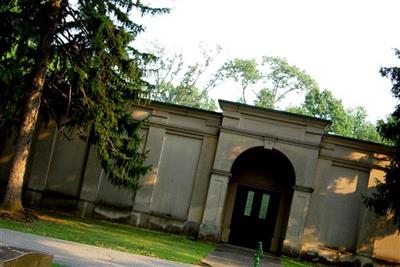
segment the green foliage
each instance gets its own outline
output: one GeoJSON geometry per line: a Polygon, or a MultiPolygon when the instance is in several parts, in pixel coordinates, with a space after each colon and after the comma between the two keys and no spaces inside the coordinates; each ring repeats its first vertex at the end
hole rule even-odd
{"type": "MultiPolygon", "coordinates": [[[[400,151],[400,105],[397,105],[395,110],[387,120],[388,121],[380,121],[377,128],[383,137],[392,141],[395,146],[391,155],[391,161],[386,173],[385,180],[382,182],[377,180],[376,191],[372,195],[372,197],[366,197],[364,201],[368,207],[374,210],[379,216],[391,216],[392,223],[397,225],[400,231],[400,151]]],[[[391,67],[389,68],[382,68],[380,72],[385,77],[390,78],[392,82],[392,86],[391,90],[394,97],[400,99],[400,67],[391,67]]],[[[400,50],[395,50],[396,57],[400,58],[400,50]]]]}
{"type": "Polygon", "coordinates": [[[257,99],[255,101],[255,105],[259,107],[272,108],[274,108],[277,101],[275,101],[275,97],[276,97],[273,91],[269,90],[270,89],[262,88],[256,95],[257,99]]]}
{"type": "Polygon", "coordinates": [[[304,102],[300,107],[294,107],[288,108],[288,111],[324,119],[330,120],[333,122],[327,130],[330,133],[353,138],[362,140],[366,140],[381,143],[385,142],[376,130],[376,126],[367,121],[367,113],[364,107],[357,107],[353,109],[345,109],[341,100],[334,97],[331,91],[327,90],[320,91],[318,88],[313,88],[307,92],[304,102]]]}
{"type": "Polygon", "coordinates": [[[348,112],[351,118],[351,137],[357,139],[362,140],[366,140],[384,144],[391,144],[391,142],[382,137],[377,130],[377,126],[367,121],[367,110],[363,107],[356,107],[356,108],[348,110],[348,112]]]}
{"type": "Polygon", "coordinates": [[[327,132],[338,134],[345,136],[349,136],[351,129],[350,121],[350,117],[347,113],[341,101],[333,96],[332,92],[326,89],[321,92],[317,89],[313,89],[306,94],[304,102],[300,108],[292,108],[288,110],[298,113],[332,121],[332,123],[327,132]]]}
{"type": "Polygon", "coordinates": [[[182,53],[176,54],[169,57],[163,48],[158,48],[156,53],[158,57],[152,77],[151,81],[154,85],[151,95],[151,99],[163,102],[171,103],[209,110],[216,110],[217,106],[215,100],[209,97],[208,93],[215,85],[215,80],[212,79],[208,81],[204,87],[198,89],[198,81],[213,61],[216,56],[220,53],[220,47],[215,51],[202,49],[202,61],[189,65],[185,65],[182,53]]]}
{"type": "Polygon", "coordinates": [[[209,110],[216,110],[217,106],[214,99],[210,98],[206,90],[201,91],[193,85],[186,85],[182,84],[178,85],[174,85],[169,82],[164,82],[157,86],[158,94],[153,97],[154,100],[182,105],[197,108],[209,110]]]}
{"type": "MultiPolygon", "coordinates": [[[[79,129],[82,136],[97,146],[102,164],[112,184],[136,190],[138,178],[147,171],[148,167],[143,165],[146,153],[140,152],[141,139],[137,131],[141,123],[133,120],[130,115],[134,105],[141,104],[141,98],[147,97],[147,90],[150,86],[144,79],[144,64],[154,59],[154,55],[142,53],[131,46],[137,35],[143,31],[143,27],[130,19],[130,13],[136,16],[151,14],[166,13],[166,9],[152,8],[130,0],[111,1],[93,0],[68,1],[62,0],[56,24],[55,32],[51,35],[50,65],[47,71],[43,88],[41,111],[45,118],[56,120],[61,131],[68,135],[68,129],[79,129]]],[[[4,133],[17,126],[22,117],[33,66],[40,60],[37,46],[47,26],[49,5],[55,5],[54,1],[14,0],[0,3],[0,24],[4,30],[0,37],[0,133],[4,133]]]]}
{"type": "Polygon", "coordinates": [[[264,79],[264,87],[257,95],[257,99],[255,102],[256,106],[268,107],[269,108],[274,108],[277,103],[285,98],[290,92],[295,91],[299,92],[312,90],[318,88],[318,86],[314,79],[304,71],[295,66],[289,64],[286,59],[277,57],[263,57],[262,66],[267,66],[268,72],[263,75],[264,79]]]}
{"type": "Polygon", "coordinates": [[[255,59],[251,59],[249,60],[236,58],[229,61],[223,65],[222,69],[225,78],[231,78],[236,82],[240,83],[242,87],[247,87],[248,85],[256,83],[261,78],[261,74],[258,69],[255,59]]]}
{"type": "Polygon", "coordinates": [[[299,107],[289,107],[288,111],[329,120],[331,120],[333,124],[326,130],[330,133],[362,140],[367,140],[382,143],[388,143],[379,134],[376,129],[375,125],[367,121],[367,113],[364,107],[357,107],[353,109],[347,109],[343,106],[342,101],[334,97],[332,93],[328,90],[320,91],[317,83],[309,74],[295,66],[289,64],[286,59],[277,57],[268,57],[264,56],[260,65],[254,58],[249,60],[236,58],[225,63],[216,75],[216,80],[221,80],[230,79],[241,85],[242,97],[239,101],[244,103],[246,91],[249,87],[254,86],[263,87],[256,95],[255,105],[262,107],[273,108],[289,94],[295,92],[299,93],[304,91],[305,95],[304,103],[299,107]]]}
{"type": "Polygon", "coordinates": [[[230,79],[239,84],[242,92],[242,96],[239,102],[246,103],[246,98],[245,93],[249,86],[253,85],[262,79],[262,75],[258,68],[258,65],[255,59],[242,59],[237,58],[228,61],[224,64],[216,74],[216,80],[223,80],[230,79]]]}
{"type": "Polygon", "coordinates": [[[256,93],[255,105],[270,108],[274,108],[278,102],[282,101],[288,94],[294,91],[298,92],[317,88],[316,82],[306,73],[295,66],[289,64],[286,59],[277,57],[268,57],[264,56],[260,64],[254,59],[242,59],[236,58],[225,63],[219,70],[215,76],[217,80],[232,80],[241,87],[242,97],[238,100],[246,104],[246,93],[249,89],[256,93]]]}
{"type": "Polygon", "coordinates": [[[37,7],[28,1],[20,3],[16,1],[0,2],[0,24],[2,29],[2,34],[0,34],[0,137],[8,133],[5,129],[10,129],[19,123],[23,109],[23,105],[26,97],[25,90],[27,77],[34,63],[33,57],[34,57],[38,40],[38,30],[29,26],[37,22],[37,18],[41,15],[37,7]]]}

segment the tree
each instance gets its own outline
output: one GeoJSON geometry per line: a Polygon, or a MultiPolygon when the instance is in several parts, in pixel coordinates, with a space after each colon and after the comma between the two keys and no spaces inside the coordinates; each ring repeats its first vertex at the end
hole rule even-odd
{"type": "Polygon", "coordinates": [[[310,90],[319,88],[316,81],[304,71],[295,66],[288,63],[286,59],[277,57],[268,57],[264,56],[261,65],[267,67],[268,71],[263,76],[265,87],[257,93],[257,98],[255,102],[256,106],[268,107],[269,108],[274,108],[277,103],[285,98],[290,92],[297,91],[297,92],[310,90]]]}
{"type": "Polygon", "coordinates": [[[159,90],[159,93],[151,98],[154,100],[160,101],[162,102],[171,103],[197,108],[209,110],[216,110],[217,108],[215,100],[209,97],[207,90],[200,90],[196,87],[194,85],[186,84],[175,85],[169,82],[164,82],[155,87],[159,90]]]}
{"type": "Polygon", "coordinates": [[[373,124],[367,121],[367,112],[365,108],[359,106],[355,108],[348,111],[351,118],[352,131],[351,132],[351,137],[357,139],[370,141],[385,144],[391,143],[381,137],[375,124],[373,124]]]}
{"type": "Polygon", "coordinates": [[[258,65],[255,59],[242,59],[236,58],[227,62],[220,68],[215,76],[214,80],[228,80],[230,79],[239,84],[242,93],[242,97],[238,102],[247,103],[246,98],[246,90],[251,86],[255,84],[262,79],[262,75],[258,68],[258,65]]]}
{"type": "MultiPolygon", "coordinates": [[[[378,127],[380,134],[385,138],[392,141],[394,145],[393,151],[390,156],[391,158],[390,164],[388,167],[384,181],[377,181],[376,190],[371,197],[365,197],[364,200],[365,204],[377,214],[381,216],[385,216],[390,215],[391,220],[398,228],[400,230],[400,155],[400,105],[397,105],[394,112],[391,115],[386,121],[380,121],[378,127]]],[[[395,98],[400,99],[400,67],[385,67],[380,70],[381,75],[391,79],[392,83],[391,92],[395,98]]],[[[396,49],[395,53],[398,58],[400,58],[400,50],[396,49]]]]}
{"type": "Polygon", "coordinates": [[[242,96],[240,102],[246,103],[246,93],[250,88],[256,95],[255,105],[263,107],[275,108],[276,104],[281,101],[290,93],[294,91],[298,92],[317,88],[316,82],[306,73],[295,66],[289,64],[286,59],[277,57],[270,57],[264,56],[260,64],[254,59],[241,59],[237,58],[227,61],[219,70],[215,76],[217,81],[226,80],[232,80],[237,84],[239,84],[242,96]]]}
{"type": "Polygon", "coordinates": [[[326,89],[321,92],[318,88],[314,88],[306,93],[305,99],[301,107],[292,107],[288,109],[288,111],[324,119],[330,120],[333,122],[326,131],[330,133],[353,138],[363,140],[367,140],[382,143],[384,141],[379,135],[374,125],[367,121],[367,111],[362,107],[357,107],[353,109],[346,109],[341,100],[334,97],[331,91],[326,89]]]}
{"type": "Polygon", "coordinates": [[[189,65],[185,65],[184,59],[182,53],[178,53],[171,56],[168,56],[164,48],[157,48],[155,54],[157,55],[158,59],[153,68],[152,75],[150,82],[154,84],[154,88],[150,97],[154,100],[182,105],[210,110],[215,110],[217,107],[214,99],[210,98],[208,94],[209,90],[215,87],[215,80],[211,79],[206,82],[205,85],[199,88],[199,80],[208,69],[218,54],[219,54],[221,50],[218,46],[215,50],[202,49],[202,61],[189,65]]]}
{"type": "Polygon", "coordinates": [[[16,212],[24,211],[21,200],[22,185],[33,133],[38,117],[39,109],[43,110],[44,117],[54,119],[57,123],[60,130],[67,134],[66,129],[78,129],[83,137],[88,137],[90,143],[95,144],[103,166],[112,184],[134,190],[138,187],[138,178],[147,171],[148,166],[144,166],[145,153],[140,152],[139,147],[141,139],[137,132],[141,124],[131,118],[130,113],[134,104],[140,104],[140,98],[146,96],[145,88],[149,86],[143,79],[143,67],[146,62],[154,59],[153,55],[141,53],[130,45],[137,35],[143,30],[142,26],[131,20],[129,14],[132,10],[138,15],[166,13],[167,9],[153,8],[142,5],[139,1],[123,0],[117,1],[81,0],[70,2],[66,0],[49,0],[45,1],[25,0],[12,0],[0,2],[0,24],[4,30],[0,37],[0,95],[0,132],[5,132],[11,128],[18,129],[15,152],[6,193],[2,205],[4,209],[16,212]]]}
{"type": "Polygon", "coordinates": [[[312,89],[306,94],[305,99],[302,105],[298,108],[288,108],[289,111],[332,121],[332,123],[328,129],[328,132],[342,135],[349,136],[351,131],[351,127],[350,116],[346,112],[344,107],[341,101],[333,96],[332,92],[326,89],[321,92],[319,89],[312,89]]]}

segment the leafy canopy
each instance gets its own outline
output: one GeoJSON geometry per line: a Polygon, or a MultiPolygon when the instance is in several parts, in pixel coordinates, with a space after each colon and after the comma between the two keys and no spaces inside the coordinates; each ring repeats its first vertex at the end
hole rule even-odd
{"type": "Polygon", "coordinates": [[[216,50],[201,48],[202,56],[201,60],[193,64],[186,64],[182,53],[168,55],[164,48],[157,47],[155,53],[158,58],[153,67],[149,80],[154,86],[151,95],[151,99],[163,102],[171,103],[209,110],[217,110],[216,101],[209,96],[209,92],[216,84],[213,78],[209,79],[202,87],[199,81],[202,77],[209,69],[215,58],[219,54],[221,49],[217,46],[216,50]]]}
{"type": "Polygon", "coordinates": [[[329,133],[353,138],[361,140],[366,140],[380,143],[384,143],[385,141],[378,133],[375,126],[367,120],[367,112],[365,108],[359,106],[352,109],[346,109],[341,100],[335,97],[332,92],[326,89],[321,91],[317,88],[314,88],[307,92],[303,104],[299,107],[292,107],[288,108],[288,111],[324,119],[331,120],[332,122],[327,131],[329,133]]]}
{"type": "Polygon", "coordinates": [[[262,77],[262,75],[258,68],[258,65],[255,59],[244,59],[236,58],[225,62],[221,68],[220,68],[215,76],[217,80],[232,80],[240,85],[240,88],[242,92],[242,96],[239,100],[239,102],[246,103],[246,89],[260,81],[262,77]]]}
{"type": "Polygon", "coordinates": [[[243,59],[237,58],[227,61],[219,70],[215,76],[217,80],[231,80],[239,85],[242,95],[238,101],[246,103],[247,90],[251,90],[256,96],[255,105],[270,108],[275,108],[277,104],[283,100],[287,95],[294,91],[298,92],[302,91],[306,91],[311,89],[317,87],[316,82],[306,73],[295,66],[289,64],[286,59],[277,57],[270,57],[264,56],[260,63],[255,59],[243,59]]]}
{"type": "MultiPolygon", "coordinates": [[[[114,185],[136,190],[138,178],[147,171],[148,167],[143,165],[146,154],[140,151],[141,138],[138,133],[140,122],[134,121],[130,113],[134,105],[142,103],[140,99],[147,96],[147,90],[150,86],[144,79],[144,65],[154,59],[154,55],[142,53],[132,46],[137,35],[143,31],[143,27],[130,18],[130,14],[137,17],[143,15],[165,13],[167,9],[144,6],[139,1],[123,0],[116,1],[102,0],[83,0],[73,1],[61,0],[55,31],[51,36],[50,64],[46,73],[43,89],[41,110],[44,118],[56,120],[60,131],[67,135],[70,129],[78,129],[81,135],[97,146],[102,165],[114,185]]],[[[17,127],[23,113],[33,67],[36,62],[40,62],[38,45],[47,26],[50,7],[54,1],[18,0],[10,0],[0,2],[0,24],[3,30],[0,39],[0,135],[4,135],[12,129],[17,127]]]]}
{"type": "Polygon", "coordinates": [[[266,67],[268,71],[264,76],[264,88],[259,91],[255,102],[256,106],[268,107],[269,108],[274,108],[278,102],[282,101],[290,92],[297,91],[295,92],[307,91],[318,88],[316,81],[304,71],[295,66],[288,63],[286,59],[277,57],[268,57],[264,56],[261,65],[266,67]]]}

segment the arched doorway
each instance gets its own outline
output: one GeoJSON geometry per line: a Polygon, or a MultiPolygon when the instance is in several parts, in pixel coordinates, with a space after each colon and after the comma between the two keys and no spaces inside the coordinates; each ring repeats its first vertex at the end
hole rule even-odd
{"type": "Polygon", "coordinates": [[[262,242],[265,251],[280,253],[285,236],[295,181],[295,173],[292,165],[286,156],[277,150],[269,150],[262,147],[254,147],[240,154],[233,164],[231,170],[232,176],[228,188],[228,201],[225,219],[230,219],[229,223],[229,243],[236,245],[255,248],[258,242],[262,242]]]}

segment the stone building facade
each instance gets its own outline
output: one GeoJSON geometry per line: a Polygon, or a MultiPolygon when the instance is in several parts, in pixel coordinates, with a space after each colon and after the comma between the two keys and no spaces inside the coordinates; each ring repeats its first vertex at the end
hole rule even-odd
{"type": "MultiPolygon", "coordinates": [[[[400,262],[400,236],[396,228],[367,210],[362,202],[362,196],[372,193],[377,178],[382,180],[388,161],[389,148],[381,145],[325,134],[324,130],[331,123],[325,120],[225,101],[219,101],[222,112],[212,112],[174,105],[155,102],[143,108],[136,108],[131,115],[139,120],[149,116],[149,121],[142,130],[144,140],[143,149],[149,151],[147,163],[152,165],[151,171],[141,179],[141,189],[134,194],[114,187],[108,182],[97,158],[95,149],[79,138],[68,140],[58,134],[55,124],[38,125],[35,135],[25,183],[25,199],[32,205],[46,206],[77,210],[81,216],[99,216],[126,221],[131,224],[144,227],[182,233],[197,237],[225,242],[240,246],[253,247],[257,241],[263,241],[265,251],[294,254],[306,251],[316,251],[324,255],[345,257],[349,255],[400,262]]],[[[11,157],[11,139],[3,141],[0,159],[0,179],[6,183],[11,157]]]]}

